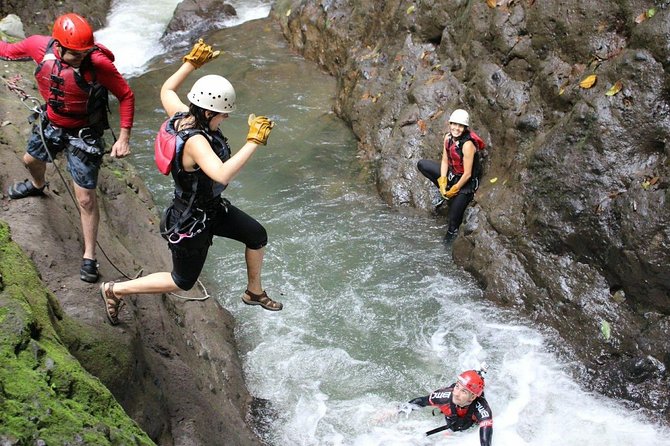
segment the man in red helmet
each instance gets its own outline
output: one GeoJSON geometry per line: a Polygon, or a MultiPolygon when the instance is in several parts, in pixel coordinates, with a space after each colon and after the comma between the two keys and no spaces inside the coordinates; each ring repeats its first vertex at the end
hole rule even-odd
{"type": "Polygon", "coordinates": [[[9,197],[14,200],[35,196],[43,196],[47,184],[45,176],[46,166],[59,152],[66,152],[68,170],[74,180],[74,192],[79,206],[84,244],[84,249],[80,272],[80,279],[92,283],[98,280],[98,265],[96,259],[96,244],[99,219],[99,212],[96,194],[98,175],[105,147],[103,132],[110,127],[107,120],[107,97],[109,91],[119,100],[120,130],[118,138],[111,148],[111,157],[123,158],[130,153],[129,139],[134,115],[134,93],[113,64],[114,56],[109,49],[94,42],[93,32],[87,21],[77,14],[72,13],[59,16],[54,23],[52,36],[34,35],[14,44],[0,41],[0,59],[15,61],[33,60],[38,64],[35,75],[39,92],[45,101],[44,112],[39,114],[28,142],[23,161],[32,178],[13,184],[8,191],[9,197]]]}
{"type": "Polygon", "coordinates": [[[492,439],[493,416],[489,405],[484,396],[484,380],[480,372],[473,370],[468,370],[459,375],[456,382],[448,387],[437,390],[426,396],[416,398],[401,406],[399,410],[408,413],[417,408],[429,406],[436,407],[445,415],[446,425],[425,433],[429,435],[448,429],[455,432],[469,429],[475,424],[479,424],[480,446],[490,446],[492,439]]]}

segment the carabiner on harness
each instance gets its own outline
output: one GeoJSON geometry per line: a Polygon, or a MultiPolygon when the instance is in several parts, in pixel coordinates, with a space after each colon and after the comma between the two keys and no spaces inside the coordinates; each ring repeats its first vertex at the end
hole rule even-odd
{"type": "Polygon", "coordinates": [[[168,243],[176,244],[180,242],[185,238],[191,238],[199,234],[205,229],[205,225],[207,217],[206,212],[202,211],[202,218],[196,219],[194,218],[192,222],[188,225],[186,225],[182,228],[179,228],[184,232],[177,232],[177,231],[170,233],[167,237],[168,243]]]}

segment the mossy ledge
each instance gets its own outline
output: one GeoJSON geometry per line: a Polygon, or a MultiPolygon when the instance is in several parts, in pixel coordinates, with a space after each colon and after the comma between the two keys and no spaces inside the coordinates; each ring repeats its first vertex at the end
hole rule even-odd
{"type": "Polygon", "coordinates": [[[152,441],[124,411],[106,387],[96,378],[87,372],[69,352],[58,334],[65,327],[86,330],[62,312],[57,300],[42,282],[34,265],[20,248],[12,241],[8,225],[0,220],[0,444],[7,445],[39,444],[68,445],[88,444],[103,445],[154,445],[152,441]]]}

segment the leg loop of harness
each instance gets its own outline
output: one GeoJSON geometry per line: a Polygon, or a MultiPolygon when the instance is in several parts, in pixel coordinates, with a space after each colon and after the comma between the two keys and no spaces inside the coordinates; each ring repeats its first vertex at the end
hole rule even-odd
{"type": "Polygon", "coordinates": [[[171,206],[164,211],[160,224],[160,235],[172,244],[177,244],[186,238],[191,238],[201,233],[206,228],[207,214],[203,209],[193,207],[193,200],[187,201],[176,198],[171,206]],[[174,220],[174,224],[170,223],[174,220]]]}

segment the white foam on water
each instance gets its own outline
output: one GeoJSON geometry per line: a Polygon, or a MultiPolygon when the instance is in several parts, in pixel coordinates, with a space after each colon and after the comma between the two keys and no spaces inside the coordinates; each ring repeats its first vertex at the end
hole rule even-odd
{"type": "MultiPolygon", "coordinates": [[[[112,50],[116,58],[115,63],[117,68],[124,76],[131,77],[139,75],[146,71],[148,62],[153,58],[164,53],[168,50],[160,41],[176,7],[181,0],[146,0],[141,2],[128,0],[117,0],[113,4],[107,19],[107,26],[95,32],[95,39],[112,50]]],[[[248,21],[268,16],[271,2],[267,1],[226,1],[237,10],[237,17],[222,22],[222,26],[235,26],[248,21]]]]}

